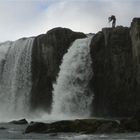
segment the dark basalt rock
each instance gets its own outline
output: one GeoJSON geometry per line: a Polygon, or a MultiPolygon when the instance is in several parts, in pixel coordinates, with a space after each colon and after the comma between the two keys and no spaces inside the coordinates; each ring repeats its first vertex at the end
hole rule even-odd
{"type": "Polygon", "coordinates": [[[132,118],[133,120],[137,120],[140,121],[140,109],[138,109],[138,110],[134,115],[132,118]]]}
{"type": "Polygon", "coordinates": [[[0,130],[4,130],[8,128],[5,127],[0,127],[0,130]]]}
{"type": "Polygon", "coordinates": [[[100,32],[95,35],[92,40],[90,46],[91,50],[92,66],[94,74],[90,84],[92,90],[94,94],[94,98],[92,106],[92,115],[96,116],[105,117],[129,117],[133,116],[136,111],[140,108],[140,51],[140,18],[135,18],[132,23],[130,28],[120,26],[115,28],[105,28],[100,32]]]}
{"type": "Polygon", "coordinates": [[[122,128],[120,126],[117,122],[113,121],[111,122],[109,122],[101,124],[102,125],[98,127],[96,133],[118,133],[116,132],[120,133],[118,132],[123,132],[122,128]]]}
{"type": "Polygon", "coordinates": [[[62,61],[63,55],[65,54],[72,43],[74,41],[79,38],[85,38],[86,36],[85,34],[78,32],[73,32],[72,30],[65,28],[55,28],[45,33],[47,34],[40,35],[36,37],[33,44],[32,55],[32,81],[31,100],[31,106],[32,110],[35,109],[39,108],[43,109],[48,112],[50,112],[51,111],[52,97],[53,84],[56,80],[57,75],[59,71],[59,67],[62,61]]]}
{"type": "Polygon", "coordinates": [[[21,119],[19,120],[14,120],[10,122],[9,123],[22,125],[23,124],[28,124],[28,121],[25,119],[21,119]]]}
{"type": "Polygon", "coordinates": [[[61,132],[65,132],[65,133],[69,132],[74,133],[91,134],[95,134],[108,133],[106,134],[113,133],[123,133],[136,132],[140,132],[140,121],[133,118],[129,118],[125,119],[117,120],[112,120],[94,119],[89,119],[71,120],[67,120],[59,121],[51,123],[45,123],[35,122],[26,127],[25,133],[33,133],[31,132],[38,133],[51,133],[56,135],[57,133],[61,132]]]}
{"type": "Polygon", "coordinates": [[[106,133],[116,132],[120,132],[120,130],[121,130],[119,125],[116,121],[106,120],[87,119],[82,119],[84,120],[72,120],[60,121],[48,124],[46,123],[35,123],[30,125],[26,128],[25,133],[35,132],[38,133],[50,133],[67,132],[83,133],[87,134],[92,133],[101,133],[108,132],[106,133]]]}
{"type": "Polygon", "coordinates": [[[25,133],[35,132],[38,133],[44,133],[46,131],[47,127],[48,126],[44,123],[39,122],[35,122],[35,123],[28,124],[30,125],[26,128],[25,133]]]}
{"type": "Polygon", "coordinates": [[[130,119],[125,119],[121,120],[121,126],[123,129],[124,130],[126,131],[124,132],[134,132],[138,131],[136,132],[140,131],[140,124],[138,120],[133,119],[129,118],[130,119]]]}

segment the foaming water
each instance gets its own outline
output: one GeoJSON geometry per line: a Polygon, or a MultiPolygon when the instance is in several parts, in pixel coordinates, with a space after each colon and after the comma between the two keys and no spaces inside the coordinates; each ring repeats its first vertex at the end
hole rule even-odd
{"type": "Polygon", "coordinates": [[[72,45],[66,54],[64,55],[62,64],[60,67],[60,72],[58,76],[57,82],[54,86],[53,99],[54,104],[53,105],[53,114],[60,115],[60,114],[64,114],[70,116],[83,116],[88,117],[90,114],[90,106],[93,99],[93,95],[90,93],[89,86],[89,82],[93,74],[92,72],[89,45],[91,41],[91,36],[90,38],[80,39],[76,40],[72,45]]]}
{"type": "Polygon", "coordinates": [[[28,114],[29,105],[29,101],[31,86],[31,55],[33,40],[35,39],[31,38],[27,38],[29,39],[20,39],[14,42],[10,47],[7,52],[4,65],[3,67],[3,71],[1,74],[2,79],[0,85],[0,112],[3,112],[0,114],[0,118],[4,116],[8,118],[9,116],[12,117],[17,116],[15,117],[22,116],[22,117],[25,116],[28,114]]]}

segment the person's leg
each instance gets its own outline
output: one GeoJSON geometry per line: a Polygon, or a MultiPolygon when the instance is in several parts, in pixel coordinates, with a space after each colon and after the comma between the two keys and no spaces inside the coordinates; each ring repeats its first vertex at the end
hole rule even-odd
{"type": "Polygon", "coordinates": [[[115,22],[113,20],[112,24],[112,28],[115,28],[115,22]]]}

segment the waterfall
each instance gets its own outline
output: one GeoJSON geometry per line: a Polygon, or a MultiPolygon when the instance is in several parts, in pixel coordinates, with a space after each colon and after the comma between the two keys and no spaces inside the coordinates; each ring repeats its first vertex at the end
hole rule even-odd
{"type": "Polygon", "coordinates": [[[12,44],[12,42],[10,41],[6,41],[8,42],[0,43],[0,83],[2,79],[3,68],[5,63],[5,61],[6,55],[9,48],[12,44]]]}
{"type": "Polygon", "coordinates": [[[0,110],[2,113],[6,113],[8,115],[23,116],[27,115],[29,107],[29,99],[31,87],[31,57],[33,41],[35,39],[31,38],[22,38],[12,43],[7,52],[5,60],[5,63],[3,67],[2,78],[0,85],[0,110]]]}
{"type": "Polygon", "coordinates": [[[89,46],[91,41],[91,37],[88,38],[76,40],[69,49],[67,53],[64,55],[62,64],[60,67],[60,71],[57,80],[56,84],[53,85],[54,89],[53,94],[53,111],[52,113],[60,115],[61,114],[77,116],[82,116],[88,117],[90,114],[90,106],[93,99],[93,93],[92,95],[89,89],[89,82],[93,74],[91,66],[91,62],[89,46]]]}

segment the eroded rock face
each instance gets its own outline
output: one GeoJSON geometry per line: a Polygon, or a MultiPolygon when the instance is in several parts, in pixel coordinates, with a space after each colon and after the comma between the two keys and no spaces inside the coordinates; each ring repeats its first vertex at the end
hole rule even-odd
{"type": "Polygon", "coordinates": [[[131,24],[130,34],[132,42],[132,48],[133,60],[135,64],[134,67],[134,74],[136,78],[136,83],[139,84],[140,84],[140,18],[134,18],[131,24]]]}
{"type": "Polygon", "coordinates": [[[40,35],[36,37],[33,45],[32,56],[32,80],[33,86],[32,84],[31,99],[31,103],[32,109],[40,108],[45,110],[49,112],[51,110],[52,98],[53,82],[55,82],[57,75],[59,71],[59,67],[64,54],[66,53],[68,48],[69,48],[73,41],[79,38],[83,38],[86,37],[83,33],[75,32],[72,31],[72,30],[65,28],[55,28],[47,32],[47,34],[40,35]]]}
{"type": "Polygon", "coordinates": [[[92,67],[93,69],[94,75],[91,82],[92,91],[94,92],[94,99],[92,107],[93,107],[92,114],[98,116],[121,117],[125,117],[132,116],[140,107],[140,80],[140,23],[140,19],[138,18],[133,20],[130,28],[120,26],[113,29],[111,28],[105,28],[94,36],[91,43],[91,55],[93,63],[92,67]]]}

